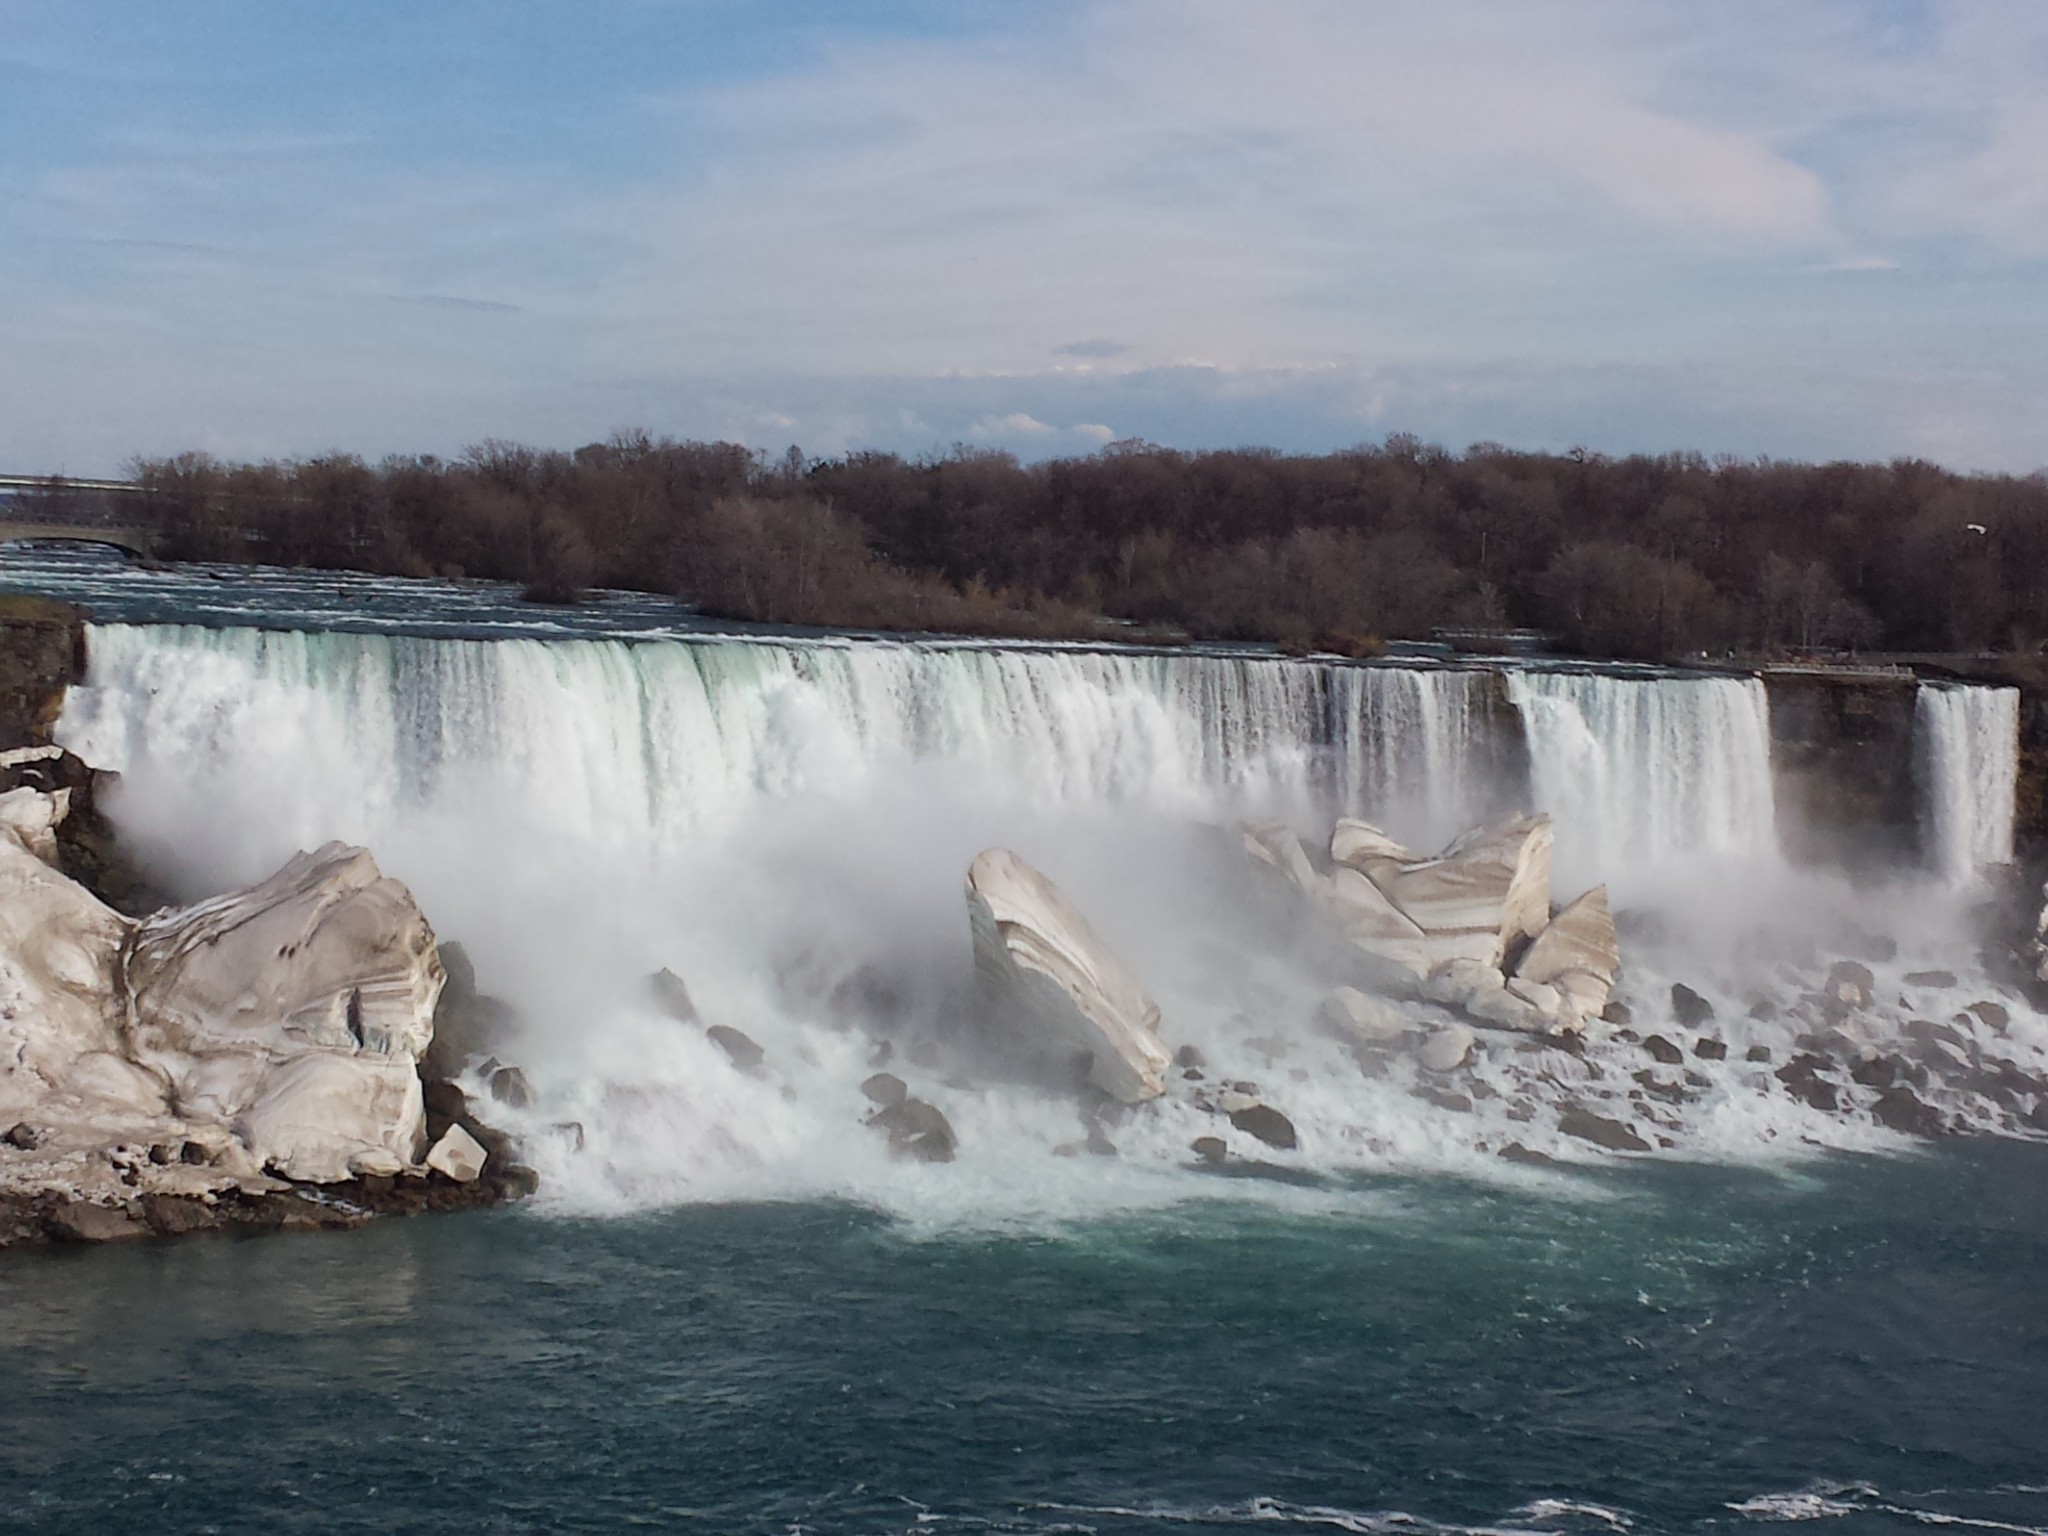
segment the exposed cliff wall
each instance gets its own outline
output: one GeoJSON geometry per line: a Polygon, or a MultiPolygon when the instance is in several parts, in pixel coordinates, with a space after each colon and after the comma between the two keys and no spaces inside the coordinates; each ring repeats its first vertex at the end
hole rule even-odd
{"type": "Polygon", "coordinates": [[[0,594],[0,751],[46,741],[69,685],[83,676],[85,664],[85,615],[69,605],[30,597],[0,594]]]}
{"type": "Polygon", "coordinates": [[[1778,830],[1782,847],[1796,862],[1840,862],[1852,856],[1912,860],[1919,855],[1917,800],[1914,773],[1916,680],[1906,675],[1827,673],[1775,668],[1762,674],[1769,700],[1778,830]]]}

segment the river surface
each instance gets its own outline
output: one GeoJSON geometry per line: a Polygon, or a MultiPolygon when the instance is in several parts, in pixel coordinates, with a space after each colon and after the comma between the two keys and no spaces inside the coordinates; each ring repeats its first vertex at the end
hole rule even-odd
{"type": "Polygon", "coordinates": [[[1212,1204],[1111,1221],[987,1231],[930,1229],[830,1202],[734,1204],[595,1222],[503,1213],[379,1225],[358,1233],[0,1256],[0,1331],[9,1378],[0,1411],[0,1497],[12,1531],[591,1531],[1733,1531],[1798,1520],[1835,1532],[2048,1529],[2047,1158],[2039,1148],[1983,1143],[1929,1157],[1826,1160],[1794,1175],[1640,1166],[1543,1199],[1446,1180],[1359,1181],[1312,1215],[1212,1204]]]}
{"type": "Polygon", "coordinates": [[[365,840],[522,1014],[532,1107],[500,1113],[543,1171],[542,1196],[524,1208],[313,1235],[0,1254],[0,1530],[32,1532],[1624,1532],[2048,1530],[2048,1149],[1970,1084],[1994,1058],[2041,1070],[2048,1020],[1980,971],[1955,876],[1878,891],[1776,866],[1762,693],[1746,681],[1581,673],[1495,695],[1456,669],[1305,667],[1246,654],[1182,658],[734,633],[648,599],[540,614],[485,583],[386,583],[320,573],[135,571],[92,557],[0,551],[0,584],[91,604],[93,671],[61,724],[67,740],[125,777],[107,801],[124,834],[191,894],[263,875],[293,848],[333,835],[365,840]],[[1629,997],[1651,1011],[1680,976],[1714,1001],[1725,1059],[1552,1061],[1485,1039],[1460,1110],[1405,1063],[1373,1080],[1308,1026],[1318,989],[1253,949],[1207,827],[1247,809],[1310,818],[1357,807],[1431,831],[1531,792],[1557,801],[1561,862],[1646,895],[1625,917],[1629,997]],[[1217,1123],[1177,1097],[1111,1126],[1122,1156],[1075,1158],[1072,1103],[1006,1079],[950,1033],[967,968],[959,873],[992,840],[1051,866],[1157,990],[1173,1041],[1198,1041],[1218,1077],[1255,1077],[1301,1128],[1292,1152],[1236,1146],[1228,1172],[1190,1167],[1189,1140],[1217,1123]],[[1927,1090],[1969,1135],[1922,1143],[1873,1123],[1855,1085],[1833,1115],[1792,1099],[1749,1049],[1786,1053],[1802,1024],[1751,1007],[1769,976],[1792,976],[1786,1007],[1852,942],[1876,970],[1872,1048],[1904,1050],[1906,1013],[1953,1018],[1954,1083],[1927,1090]],[[941,1168],[894,1163],[861,1120],[858,1081],[891,1040],[895,1067],[955,1119],[961,1157],[941,1168]],[[743,1026],[768,1053],[757,1075],[648,1010],[639,979],[661,964],[682,970],[707,1015],[743,1026]],[[1557,1132],[1558,1109],[1581,1098],[1656,1132],[1657,1155],[1618,1158],[1557,1132]],[[1502,783],[1496,734],[1512,703],[1525,765],[1502,783]],[[887,1005],[852,1024],[831,1014],[852,978],[887,1005]],[[1558,1160],[1549,1168],[1501,1160],[1510,1139],[1558,1160]],[[1707,901],[1716,859],[1736,896],[1707,901]],[[1673,873],[1690,906],[1656,905],[1673,873]]]}

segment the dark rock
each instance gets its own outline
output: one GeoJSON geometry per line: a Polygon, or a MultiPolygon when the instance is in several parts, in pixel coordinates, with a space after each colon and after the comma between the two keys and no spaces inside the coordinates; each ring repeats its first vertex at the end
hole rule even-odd
{"type": "Polygon", "coordinates": [[[957,1151],[957,1139],[949,1122],[942,1112],[926,1101],[913,1097],[907,1097],[897,1103],[879,1110],[866,1122],[886,1132],[892,1153],[930,1163],[950,1163],[957,1151]]]}
{"type": "Polygon", "coordinates": [[[1196,1068],[1188,1068],[1183,1070],[1181,1075],[1184,1081],[1193,1082],[1201,1082],[1205,1080],[1203,1072],[1196,1068]]]}
{"type": "Polygon", "coordinates": [[[1227,1144],[1221,1137],[1203,1136],[1195,1139],[1191,1145],[1191,1150],[1210,1165],[1220,1165],[1226,1161],[1228,1154],[1227,1144]]]}
{"type": "Polygon", "coordinates": [[[1645,1038],[1642,1043],[1644,1050],[1657,1061],[1664,1064],[1679,1064],[1683,1059],[1683,1054],[1678,1046],[1663,1036],[1653,1034],[1645,1038]]]}
{"type": "Polygon", "coordinates": [[[1717,1061],[1727,1059],[1727,1046],[1725,1042],[1716,1038],[1702,1036],[1695,1041],[1693,1049],[1696,1058],[1717,1061]]]}
{"type": "Polygon", "coordinates": [[[1601,1009],[1600,1018],[1605,1022],[1624,1026],[1632,1021],[1632,1014],[1628,1004],[1617,999],[1612,999],[1601,1009]]]}
{"type": "Polygon", "coordinates": [[[1558,1127],[1562,1133],[1611,1150],[1648,1152],[1651,1148],[1649,1143],[1644,1140],[1626,1123],[1601,1116],[1576,1106],[1566,1110],[1559,1118],[1558,1127]]]}
{"type": "Polygon", "coordinates": [[[1936,988],[1943,989],[1952,988],[1957,985],[1957,978],[1954,973],[1944,970],[1911,971],[1904,978],[1905,985],[1919,988],[1936,988]]]}
{"type": "Polygon", "coordinates": [[[1920,1099],[1908,1088],[1896,1085],[1882,1093],[1872,1108],[1873,1117],[1882,1125],[1900,1132],[1930,1138],[1944,1134],[1946,1125],[1940,1113],[1920,1099]]]}
{"type": "Polygon", "coordinates": [[[1512,1163],[1540,1167],[1559,1167],[1556,1160],[1543,1153],[1529,1148],[1518,1142],[1512,1142],[1498,1150],[1497,1157],[1512,1163]]]}
{"type": "Polygon", "coordinates": [[[1745,1053],[1745,1060],[1749,1062],[1767,1063],[1773,1058],[1769,1047],[1762,1045],[1752,1045],[1745,1053]]]}
{"type": "Polygon", "coordinates": [[[1646,1069],[1633,1074],[1633,1078],[1649,1096],[1673,1104],[1683,1103],[1688,1097],[1681,1085],[1660,1081],[1652,1071],[1646,1069]]]}
{"type": "Polygon", "coordinates": [[[1232,1112],[1229,1117],[1234,1127],[1277,1149],[1288,1150],[1296,1148],[1298,1143],[1295,1127],[1285,1115],[1268,1105],[1256,1104],[1232,1112]]]}
{"type": "Polygon", "coordinates": [[[894,1055],[894,1046],[891,1040],[883,1039],[878,1041],[867,1062],[870,1067],[879,1069],[887,1066],[894,1055]]]}
{"type": "Polygon", "coordinates": [[[1191,1044],[1183,1044],[1175,1053],[1175,1061],[1178,1066],[1187,1070],[1199,1071],[1206,1066],[1206,1061],[1200,1049],[1191,1044]]]}
{"type": "Polygon", "coordinates": [[[1987,1000],[1981,1000],[1970,1005],[1968,1011],[1975,1014],[1984,1024],[1995,1031],[2002,1033],[2006,1031],[2010,1017],[2009,1012],[2003,1005],[1987,1000]]]}
{"type": "Polygon", "coordinates": [[[1714,1008],[1707,999],[1684,983],[1674,983],[1670,992],[1672,1015],[1683,1027],[1695,1029],[1714,1017],[1714,1008]]]}
{"type": "Polygon", "coordinates": [[[1777,1019],[1780,1010],[1774,1002],[1768,999],[1758,999],[1749,1008],[1748,1017],[1759,1022],[1769,1022],[1777,1019]]]}
{"type": "Polygon", "coordinates": [[[717,1024],[708,1027],[706,1034],[724,1052],[735,1068],[744,1073],[753,1073],[761,1066],[765,1055],[763,1049],[742,1031],[727,1025],[717,1024]]]}
{"type": "Polygon", "coordinates": [[[151,1231],[162,1236],[177,1236],[214,1229],[220,1225],[220,1219],[214,1206],[198,1197],[150,1193],[142,1196],[140,1202],[145,1222],[151,1231]]]}
{"type": "Polygon", "coordinates": [[[19,1150],[34,1150],[44,1142],[47,1132],[26,1122],[18,1122],[0,1137],[6,1144],[19,1150]]]}
{"type": "Polygon", "coordinates": [[[691,1024],[699,1021],[698,1011],[683,979],[670,969],[665,967],[648,977],[647,985],[653,1002],[659,1010],[679,1023],[691,1024]]]}
{"type": "Polygon", "coordinates": [[[1850,1074],[1853,1081],[1862,1086],[1883,1089],[1892,1087],[1900,1078],[1900,1064],[1895,1057],[1873,1056],[1858,1061],[1852,1065],[1850,1074]]]}
{"type": "Polygon", "coordinates": [[[1840,1106],[1836,1086],[1819,1075],[1830,1067],[1829,1061],[1811,1054],[1800,1054],[1780,1068],[1775,1075],[1791,1096],[1820,1110],[1832,1112],[1840,1106]]]}
{"type": "Polygon", "coordinates": [[[860,1085],[860,1091],[868,1100],[886,1109],[902,1104],[909,1097],[906,1082],[892,1073],[878,1072],[865,1079],[860,1085]]]}
{"type": "Polygon", "coordinates": [[[490,1075],[488,1082],[489,1090],[493,1099],[515,1109],[527,1108],[531,1101],[530,1086],[522,1070],[517,1067],[500,1067],[490,1075]]]}
{"type": "Polygon", "coordinates": [[[1414,1090],[1414,1096],[1436,1106],[1453,1112],[1470,1113],[1474,1107],[1474,1100],[1464,1093],[1425,1082],[1414,1090]]]}
{"type": "Polygon", "coordinates": [[[44,1214],[44,1224],[50,1237],[58,1241],[97,1243],[126,1240],[148,1235],[149,1228],[125,1208],[102,1205],[83,1201],[63,1201],[49,1207],[44,1214]]]}
{"type": "Polygon", "coordinates": [[[1834,963],[1829,970],[1825,990],[1830,998],[1852,1008],[1865,1006],[1872,1000],[1875,984],[1874,977],[1867,966],[1853,960],[1841,960],[1834,963]]]}

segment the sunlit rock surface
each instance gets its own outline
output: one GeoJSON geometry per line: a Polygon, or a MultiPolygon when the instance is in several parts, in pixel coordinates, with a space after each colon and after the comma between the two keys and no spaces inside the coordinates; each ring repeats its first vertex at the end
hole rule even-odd
{"type": "Polygon", "coordinates": [[[1515,966],[1515,977],[1526,983],[1545,984],[1556,989],[1581,1019],[1595,1018],[1609,1001],[1620,966],[1619,944],[1604,885],[1587,892],[1558,913],[1530,945],[1515,966]]]}
{"type": "Polygon", "coordinates": [[[369,1211],[261,1205],[293,1194],[288,1183],[335,1184],[408,1174],[423,1177],[428,1128],[417,1061],[428,1045],[443,975],[432,932],[404,885],[383,876],[368,852],[336,843],[295,857],[265,883],[132,923],[37,857],[24,837],[57,810],[15,802],[0,829],[0,1201],[33,1207],[51,1236],[193,1229],[231,1208],[253,1224],[349,1224],[369,1211]],[[193,1202],[175,1222],[149,1201],[193,1202]],[[87,1206],[102,1213],[70,1220],[87,1206]]]}
{"type": "Polygon", "coordinates": [[[1137,981],[1051,881],[1012,852],[994,848],[977,855],[968,874],[967,889],[977,977],[986,1004],[997,1021],[1039,1051],[1089,1056],[1088,1080],[1123,1103],[1137,1103],[1161,1094],[1171,1058],[1159,1039],[1160,1010],[1137,981]]]}
{"type": "Polygon", "coordinates": [[[134,1059],[164,1075],[183,1111],[240,1123],[252,1155],[291,1178],[320,1181],[347,1178],[354,1157],[383,1152],[415,1164],[424,1130],[416,1064],[432,1039],[434,1008],[445,978],[427,922],[404,886],[383,876],[369,852],[334,842],[311,854],[299,854],[263,884],[146,919],[136,928],[127,957],[134,1059]]]}

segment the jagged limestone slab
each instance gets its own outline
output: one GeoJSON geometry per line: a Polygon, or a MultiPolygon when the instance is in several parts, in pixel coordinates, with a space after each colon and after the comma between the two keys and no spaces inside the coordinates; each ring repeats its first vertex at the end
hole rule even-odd
{"type": "Polygon", "coordinates": [[[1009,850],[989,849],[976,856],[968,872],[967,893],[978,983],[988,1012],[1015,1037],[1043,1053],[1087,1053],[1089,1081],[1124,1103],[1138,1103],[1162,1094],[1171,1058],[1159,1039],[1160,1012],[1141,985],[1048,878],[1009,850]]]}

